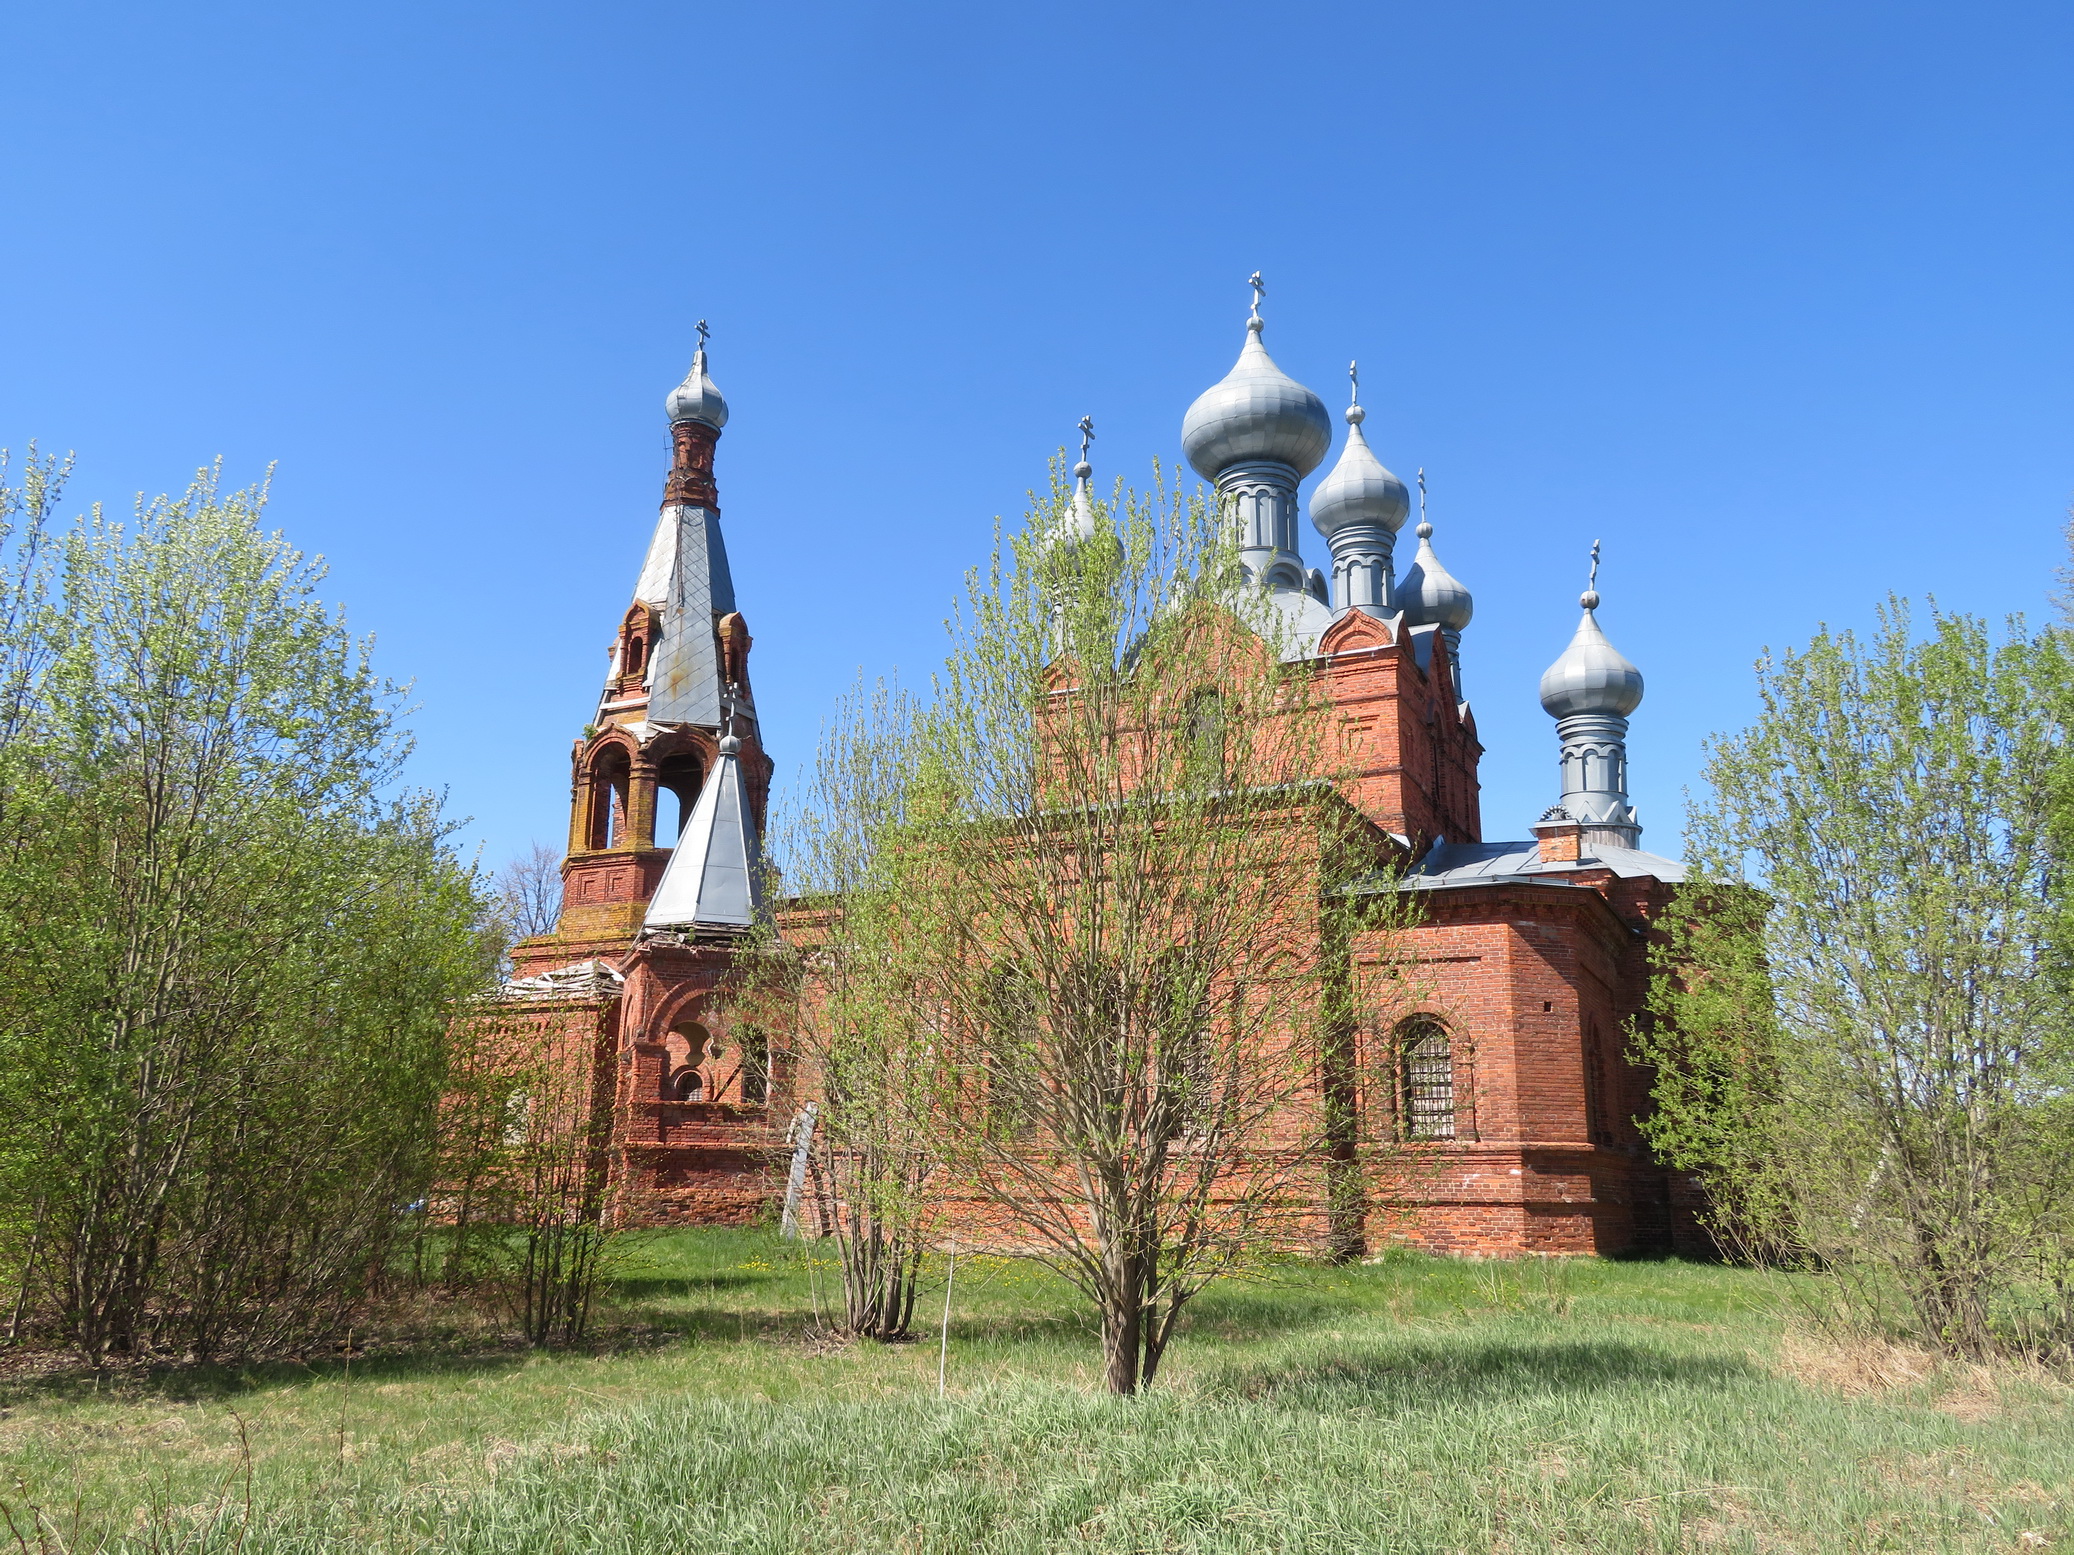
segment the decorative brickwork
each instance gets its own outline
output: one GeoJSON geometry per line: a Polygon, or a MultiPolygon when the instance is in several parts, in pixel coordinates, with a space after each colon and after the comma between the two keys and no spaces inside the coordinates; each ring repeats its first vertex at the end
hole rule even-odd
{"type": "Polygon", "coordinates": [[[663,506],[718,509],[717,492],[714,477],[714,462],[719,431],[696,421],[679,421],[672,426],[673,463],[667,477],[663,506]]]}
{"type": "MultiPolygon", "coordinates": [[[[1402,979],[1402,951],[1358,933],[1342,957],[1320,937],[1328,916],[1307,887],[1280,929],[1346,969],[1357,1044],[1380,1044],[1398,1067],[1380,1094],[1350,1095],[1357,1130],[1392,1131],[1410,1143],[1401,1180],[1379,1186],[1358,1211],[1327,1210],[1329,1167],[1319,1173],[1303,1217],[1318,1248],[1347,1254],[1402,1238],[1440,1251],[1486,1255],[1702,1249],[1695,1187],[1652,1161],[1633,1121],[1649,1107],[1649,1077],[1625,1058],[1625,1031],[1644,1011],[1651,926],[1676,887],[1641,870],[1662,863],[1630,849],[1620,870],[1600,862],[1597,835],[1557,810],[1518,848],[1510,871],[1416,882],[1423,919],[1408,933],[1418,977],[1402,979]]],[[[708,632],[726,699],[720,723],[651,724],[648,670],[668,625],[652,588],[620,620],[598,718],[571,749],[571,810],[562,917],[555,933],[514,948],[515,978],[532,979],[597,960],[617,975],[616,991],[532,1007],[528,1019],[553,1022],[568,1062],[596,1066],[589,1092],[610,1114],[607,1168],[622,1212],[668,1223],[743,1224],[770,1213],[778,1184],[774,1155],[809,1077],[763,1072],[731,1025],[722,994],[737,944],[721,935],[643,931],[644,916],[672,853],[658,844],[659,803],[687,807],[714,766],[721,735],[737,735],[750,806],[761,828],[771,777],[749,701],[749,628],[730,608],[691,625],[708,632]]],[[[1342,612],[1314,641],[1332,711],[1339,796],[1370,823],[1379,867],[1482,841],[1476,723],[1458,692],[1454,654],[1461,633],[1356,609],[1342,612]]],[[[712,465],[725,407],[704,374],[704,352],[679,396],[711,419],[677,419],[663,507],[718,510],[712,465]]],[[[780,931],[812,936],[810,913],[780,914],[780,931]]],[[[1273,545],[1293,548],[1293,521],[1279,515],[1273,545]]],[[[659,534],[643,587],[671,553],[659,534]]],[[[1352,1072],[1389,1073],[1391,1067],[1363,1061],[1352,1072]]]]}

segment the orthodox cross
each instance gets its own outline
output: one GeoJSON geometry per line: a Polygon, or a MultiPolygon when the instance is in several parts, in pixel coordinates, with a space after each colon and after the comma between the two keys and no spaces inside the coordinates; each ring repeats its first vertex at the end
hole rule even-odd
{"type": "Polygon", "coordinates": [[[709,332],[708,321],[702,318],[697,322],[696,329],[698,340],[698,350],[702,352],[706,349],[709,332]]]}
{"type": "Polygon", "coordinates": [[[1260,318],[1260,306],[1265,294],[1265,286],[1260,272],[1256,270],[1250,277],[1248,283],[1252,289],[1254,294],[1252,305],[1252,317],[1260,318]]]}
{"type": "Polygon", "coordinates": [[[1085,415],[1078,421],[1078,428],[1081,434],[1080,462],[1087,462],[1089,445],[1095,436],[1091,416],[1085,415]]]}
{"type": "Polygon", "coordinates": [[[1595,539],[1590,555],[1590,570],[1588,584],[1588,590],[1596,592],[1596,577],[1600,562],[1601,541],[1595,539]]]}
{"type": "Polygon", "coordinates": [[[1351,387],[1350,402],[1358,404],[1358,361],[1350,361],[1348,372],[1351,387]]]}
{"type": "Polygon", "coordinates": [[[1417,473],[1417,483],[1419,494],[1420,516],[1422,525],[1426,523],[1427,488],[1423,467],[1419,467],[1417,473]]]}

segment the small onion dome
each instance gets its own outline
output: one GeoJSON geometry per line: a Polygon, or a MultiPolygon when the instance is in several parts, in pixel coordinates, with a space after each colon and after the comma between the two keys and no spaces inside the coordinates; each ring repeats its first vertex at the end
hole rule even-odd
{"type": "Polygon", "coordinates": [[[1360,427],[1366,412],[1356,403],[1344,412],[1350,429],[1340,458],[1315,489],[1310,499],[1311,522],[1326,539],[1343,529],[1354,526],[1376,526],[1394,533],[1401,528],[1409,512],[1409,497],[1405,485],[1379,461],[1367,443],[1360,427]]]}
{"type": "Polygon", "coordinates": [[[1096,535],[1098,528],[1091,491],[1092,465],[1084,459],[1074,465],[1075,488],[1071,504],[1061,531],[1061,537],[1070,540],[1089,540],[1096,535]]]}
{"type": "Polygon", "coordinates": [[[1092,465],[1084,459],[1074,466],[1075,488],[1068,506],[1040,535],[1039,543],[1042,550],[1049,551],[1056,547],[1072,545],[1094,539],[1101,529],[1094,509],[1091,488],[1092,465]]]}
{"type": "Polygon", "coordinates": [[[738,737],[731,733],[723,736],[718,743],[718,754],[725,758],[733,758],[738,756],[742,743],[738,737]]]}
{"type": "Polygon", "coordinates": [[[1317,395],[1279,370],[1260,340],[1264,322],[1257,316],[1248,319],[1248,337],[1236,364],[1225,378],[1198,397],[1185,415],[1182,431],[1183,450],[1197,473],[1212,481],[1226,469],[1249,460],[1274,460],[1293,466],[1299,479],[1315,469],[1329,449],[1331,434],[1326,409],[1317,395]]]}
{"type": "Polygon", "coordinates": [[[728,418],[728,404],[707,374],[707,353],[701,345],[685,379],[666,398],[667,419],[673,424],[684,421],[702,422],[718,430],[724,427],[728,418]]]}
{"type": "Polygon", "coordinates": [[[1424,521],[1415,528],[1420,543],[1413,563],[1398,583],[1397,602],[1408,626],[1436,625],[1456,632],[1467,626],[1473,615],[1473,598],[1469,591],[1442,566],[1430,544],[1433,526],[1424,521]]]}
{"type": "Polygon", "coordinates": [[[1643,679],[1638,669],[1618,652],[1603,634],[1593,613],[1601,601],[1597,592],[1589,589],[1581,597],[1584,614],[1571,643],[1543,675],[1538,689],[1543,710],[1556,719],[1584,713],[1627,715],[1643,700],[1643,679]]]}

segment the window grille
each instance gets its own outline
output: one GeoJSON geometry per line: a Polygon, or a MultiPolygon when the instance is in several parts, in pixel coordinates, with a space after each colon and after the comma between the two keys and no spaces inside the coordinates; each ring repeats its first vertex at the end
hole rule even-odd
{"type": "Polygon", "coordinates": [[[1446,1032],[1430,1022],[1407,1026],[1401,1037],[1400,1082],[1400,1118],[1405,1137],[1414,1140],[1447,1140],[1456,1137],[1456,1123],[1452,1045],[1446,1032]]]}

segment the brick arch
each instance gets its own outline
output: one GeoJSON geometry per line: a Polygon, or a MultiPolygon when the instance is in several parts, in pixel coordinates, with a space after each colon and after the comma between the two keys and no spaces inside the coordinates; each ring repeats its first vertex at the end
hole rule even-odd
{"type": "Polygon", "coordinates": [[[674,844],[674,833],[669,823],[680,824],[688,815],[717,757],[717,739],[707,730],[681,729],[664,732],[643,748],[644,770],[653,789],[651,836],[657,847],[674,844]],[[677,800],[675,817],[668,813],[666,794],[677,800]]]}
{"type": "Polygon", "coordinates": [[[665,1048],[669,1055],[662,1069],[665,1089],[674,1089],[685,1066],[680,1031],[694,1024],[703,1029],[710,1044],[723,1049],[718,1059],[708,1058],[698,1066],[703,1074],[700,1099],[750,1105],[764,1104],[766,1077],[759,1066],[752,1064],[747,1041],[736,1027],[720,990],[709,986],[689,986],[676,991],[658,1007],[647,1025],[650,1041],[665,1048]]]}
{"type": "Polygon", "coordinates": [[[1329,627],[1320,639],[1318,651],[1320,657],[1330,657],[1340,653],[1389,647],[1394,641],[1388,626],[1362,611],[1353,610],[1342,616],[1329,627]]]}
{"type": "Polygon", "coordinates": [[[633,812],[633,776],[639,753],[636,741],[615,727],[599,732],[580,753],[577,763],[577,843],[588,851],[627,846],[627,831],[633,812]]]}
{"type": "Polygon", "coordinates": [[[642,601],[635,601],[623,617],[615,647],[615,681],[609,695],[625,695],[637,690],[645,680],[661,636],[659,615],[653,607],[642,601]]]}
{"type": "Polygon", "coordinates": [[[650,1029],[658,1033],[665,1032],[686,1021],[696,1019],[713,1030],[713,1022],[703,1017],[710,1014],[725,1023],[725,1011],[711,1008],[701,1010],[700,1006],[719,1003],[720,997],[718,989],[707,984],[693,983],[672,990],[656,1007],[648,1022],[650,1029]]]}

